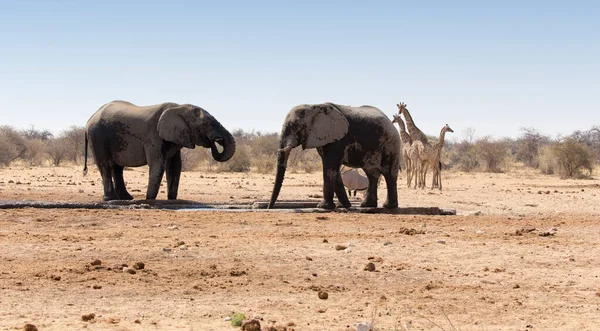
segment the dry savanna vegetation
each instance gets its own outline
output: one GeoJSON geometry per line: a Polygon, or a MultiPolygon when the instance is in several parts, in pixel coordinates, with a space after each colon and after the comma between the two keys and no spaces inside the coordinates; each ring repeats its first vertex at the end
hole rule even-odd
{"type": "MultiPolygon", "coordinates": [[[[302,330],[565,330],[595,330],[600,323],[600,247],[598,240],[600,213],[600,181],[594,177],[600,157],[600,131],[596,128],[553,139],[528,128],[516,139],[477,138],[473,131],[446,141],[443,162],[444,191],[406,188],[404,172],[399,179],[399,201],[402,206],[455,208],[455,216],[370,214],[354,212],[298,213],[281,211],[215,210],[166,210],[137,207],[114,209],[64,209],[24,208],[0,209],[0,330],[259,330],[302,330]]],[[[93,165],[86,177],[82,175],[83,128],[74,127],[55,135],[43,130],[0,127],[0,208],[7,201],[37,201],[100,202],[102,195],[100,176],[93,165]]],[[[184,168],[178,197],[208,204],[233,204],[268,200],[273,185],[277,134],[233,131],[239,147],[232,161],[215,164],[206,149],[183,150],[184,168]]],[[[322,180],[320,159],[316,151],[295,149],[279,200],[320,200],[322,180]]],[[[147,167],[127,168],[124,174],[128,189],[136,199],[144,198],[148,178],[147,167]]],[[[380,203],[385,194],[385,180],[379,186],[380,203]]],[[[166,199],[164,182],[157,199],[166,199]]]]}

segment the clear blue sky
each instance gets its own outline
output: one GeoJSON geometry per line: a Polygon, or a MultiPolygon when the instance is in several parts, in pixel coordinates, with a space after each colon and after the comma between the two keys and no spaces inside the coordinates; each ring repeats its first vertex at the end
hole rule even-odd
{"type": "Polygon", "coordinates": [[[104,103],[118,98],[145,105],[169,101],[195,104],[208,110],[227,128],[279,132],[285,114],[294,104],[330,102],[353,105],[369,104],[380,108],[391,117],[399,101],[406,102],[420,128],[427,133],[436,135],[446,122],[455,130],[455,139],[461,137],[467,127],[473,127],[477,136],[517,137],[521,127],[533,127],[548,135],[566,134],[600,124],[600,1],[587,1],[222,1],[0,1],[0,124],[23,128],[31,125],[57,132],[72,125],[82,125],[104,103]]]}

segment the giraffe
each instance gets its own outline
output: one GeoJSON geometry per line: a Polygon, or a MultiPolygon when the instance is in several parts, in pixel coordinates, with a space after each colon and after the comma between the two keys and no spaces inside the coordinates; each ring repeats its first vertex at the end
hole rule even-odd
{"type": "Polygon", "coordinates": [[[403,115],[405,118],[408,131],[413,140],[414,147],[411,145],[411,152],[413,165],[412,168],[415,179],[415,187],[425,188],[425,180],[427,169],[431,160],[428,159],[431,154],[432,147],[427,137],[415,124],[407,108],[405,103],[399,103],[397,106],[399,110],[399,114],[403,115]],[[419,144],[414,145],[418,140],[419,144]]]}
{"type": "Polygon", "coordinates": [[[411,179],[408,185],[410,189],[413,177],[415,181],[414,188],[422,187],[423,183],[421,177],[422,167],[424,162],[422,158],[424,154],[425,145],[421,141],[417,140],[411,144],[409,152],[409,157],[411,164],[411,176],[410,174],[411,179]]]}
{"type": "Polygon", "coordinates": [[[429,144],[428,138],[415,124],[407,108],[405,103],[398,103],[397,106],[399,110],[399,114],[403,115],[406,121],[406,125],[409,133],[413,140],[413,141],[418,140],[425,144],[429,144]]]}
{"type": "Polygon", "coordinates": [[[445,134],[448,132],[454,132],[447,123],[441,130],[438,140],[433,146],[437,149],[436,154],[436,159],[433,164],[433,172],[432,189],[437,185],[440,191],[442,190],[441,169],[441,156],[445,141],[445,134]]]}
{"type": "Polygon", "coordinates": [[[397,123],[400,129],[400,133],[402,144],[402,159],[403,159],[407,177],[407,187],[411,187],[413,171],[413,166],[412,161],[410,156],[411,152],[411,147],[413,143],[411,136],[406,132],[405,124],[401,118],[398,114],[394,114],[392,123],[397,123]]]}
{"type": "Polygon", "coordinates": [[[444,145],[446,132],[454,132],[447,124],[441,129],[439,139],[434,143],[425,147],[421,156],[422,162],[421,176],[423,183],[423,188],[425,183],[424,182],[426,177],[427,167],[431,164],[433,175],[431,190],[432,189],[437,186],[440,190],[442,189],[441,178],[441,153],[444,145]]]}

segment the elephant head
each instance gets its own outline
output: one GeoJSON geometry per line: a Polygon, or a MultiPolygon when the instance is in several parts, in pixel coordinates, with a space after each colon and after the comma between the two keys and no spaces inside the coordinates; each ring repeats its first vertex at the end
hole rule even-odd
{"type": "Polygon", "coordinates": [[[159,136],[166,141],[172,142],[187,148],[195,149],[195,146],[210,147],[213,158],[217,161],[224,162],[228,160],[234,155],[236,148],[235,139],[214,117],[205,110],[196,106],[187,104],[185,105],[174,105],[165,109],[159,118],[157,128],[159,136]]]}
{"type": "Polygon", "coordinates": [[[278,153],[277,154],[277,167],[276,178],[271,198],[268,207],[272,208],[279,194],[283,181],[289,155],[292,149],[301,145],[303,149],[315,148],[323,146],[343,138],[348,132],[349,124],[346,118],[335,105],[327,103],[326,104],[308,105],[299,105],[290,110],[285,119],[282,128],[278,153]]]}

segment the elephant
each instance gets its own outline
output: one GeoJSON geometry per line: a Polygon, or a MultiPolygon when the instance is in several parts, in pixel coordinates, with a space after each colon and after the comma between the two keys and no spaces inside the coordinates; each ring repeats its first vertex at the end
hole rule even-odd
{"type": "Polygon", "coordinates": [[[391,209],[398,208],[397,181],[400,163],[400,137],[390,119],[380,109],[370,106],[351,107],[331,103],[298,105],[290,110],[283,123],[277,155],[277,166],[275,182],[268,208],[273,207],[279,195],[285,174],[288,158],[292,149],[301,145],[303,149],[316,148],[322,160],[323,172],[323,200],[318,204],[318,208],[335,209],[333,198],[335,193],[342,207],[350,208],[351,204],[345,191],[340,172],[341,165],[363,169],[367,176],[369,184],[365,196],[360,207],[377,207],[377,186],[380,175],[385,178],[387,186],[387,198],[382,207],[391,209]]]}
{"type": "Polygon", "coordinates": [[[177,199],[182,163],[180,150],[184,147],[192,149],[196,146],[210,147],[214,160],[222,162],[229,160],[235,153],[236,145],[234,137],[210,114],[202,108],[188,104],[165,103],[141,107],[125,101],[112,101],[102,106],[87,122],[85,136],[85,155],[84,176],[87,172],[88,140],[97,166],[100,172],[104,189],[103,201],[134,199],[126,190],[123,174],[124,167],[149,166],[149,176],[146,199],[151,200],[156,198],[163,175],[166,170],[168,199],[177,199]]]}

